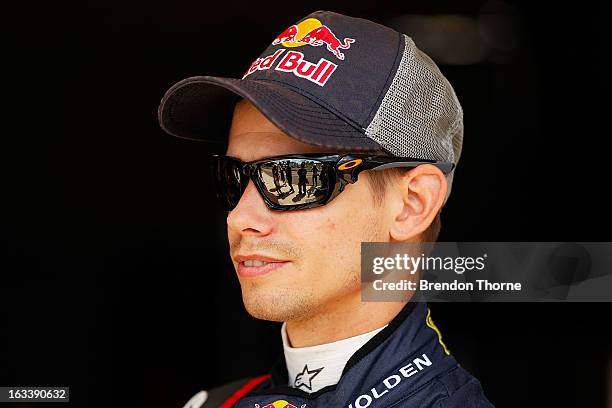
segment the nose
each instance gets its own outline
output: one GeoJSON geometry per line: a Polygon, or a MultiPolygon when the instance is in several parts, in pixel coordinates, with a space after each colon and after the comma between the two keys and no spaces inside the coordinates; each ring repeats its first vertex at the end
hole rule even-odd
{"type": "Polygon", "coordinates": [[[266,205],[256,188],[252,180],[250,180],[236,207],[230,211],[227,218],[228,232],[244,235],[257,236],[265,236],[269,234],[273,231],[273,223],[271,211],[266,205]]]}

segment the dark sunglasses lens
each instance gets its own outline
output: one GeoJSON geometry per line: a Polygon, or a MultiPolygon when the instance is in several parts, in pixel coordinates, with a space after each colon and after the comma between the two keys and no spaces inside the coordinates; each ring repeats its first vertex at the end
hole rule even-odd
{"type": "Polygon", "coordinates": [[[261,163],[257,166],[256,175],[260,183],[264,188],[264,193],[270,202],[283,207],[312,206],[324,203],[328,195],[329,183],[329,170],[328,165],[320,161],[308,159],[288,159],[284,160],[277,160],[261,163]]]}
{"type": "Polygon", "coordinates": [[[220,157],[216,157],[213,166],[213,176],[216,187],[217,195],[221,203],[226,210],[232,210],[238,203],[243,192],[248,184],[249,178],[242,173],[238,163],[226,158],[220,157]]]}

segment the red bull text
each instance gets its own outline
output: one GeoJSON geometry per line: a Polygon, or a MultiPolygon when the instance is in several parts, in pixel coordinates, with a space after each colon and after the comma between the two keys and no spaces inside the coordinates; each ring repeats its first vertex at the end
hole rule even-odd
{"type": "MultiPolygon", "coordinates": [[[[304,54],[296,51],[288,51],[273,70],[284,72],[290,72],[297,76],[308,80],[320,86],[324,86],[325,84],[337,67],[337,65],[328,60],[321,58],[318,63],[314,64],[304,59],[304,54]]],[[[270,69],[279,56],[285,50],[279,49],[274,54],[255,60],[244,75],[242,79],[256,71],[270,69]]]]}

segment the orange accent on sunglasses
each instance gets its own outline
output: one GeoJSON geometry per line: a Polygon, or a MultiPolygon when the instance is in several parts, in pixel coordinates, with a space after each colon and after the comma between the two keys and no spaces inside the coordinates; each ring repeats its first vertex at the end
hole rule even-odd
{"type": "Polygon", "coordinates": [[[361,164],[364,161],[361,159],[355,159],[350,161],[349,161],[337,167],[338,170],[347,170],[355,167],[361,164]]]}

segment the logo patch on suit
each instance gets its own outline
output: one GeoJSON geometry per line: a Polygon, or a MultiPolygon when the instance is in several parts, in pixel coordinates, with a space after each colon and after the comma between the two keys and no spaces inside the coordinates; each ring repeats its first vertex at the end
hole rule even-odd
{"type": "Polygon", "coordinates": [[[325,368],[323,367],[312,370],[307,369],[309,368],[305,364],[303,371],[297,374],[294,383],[295,388],[303,387],[310,391],[312,388],[312,380],[325,368]]]}
{"type": "MultiPolygon", "coordinates": [[[[285,400],[278,400],[266,405],[262,407],[259,405],[261,404],[255,404],[255,408],[295,408],[299,408],[298,407],[290,403],[285,400]]],[[[306,404],[304,404],[299,407],[301,408],[306,408],[306,404]]]]}

